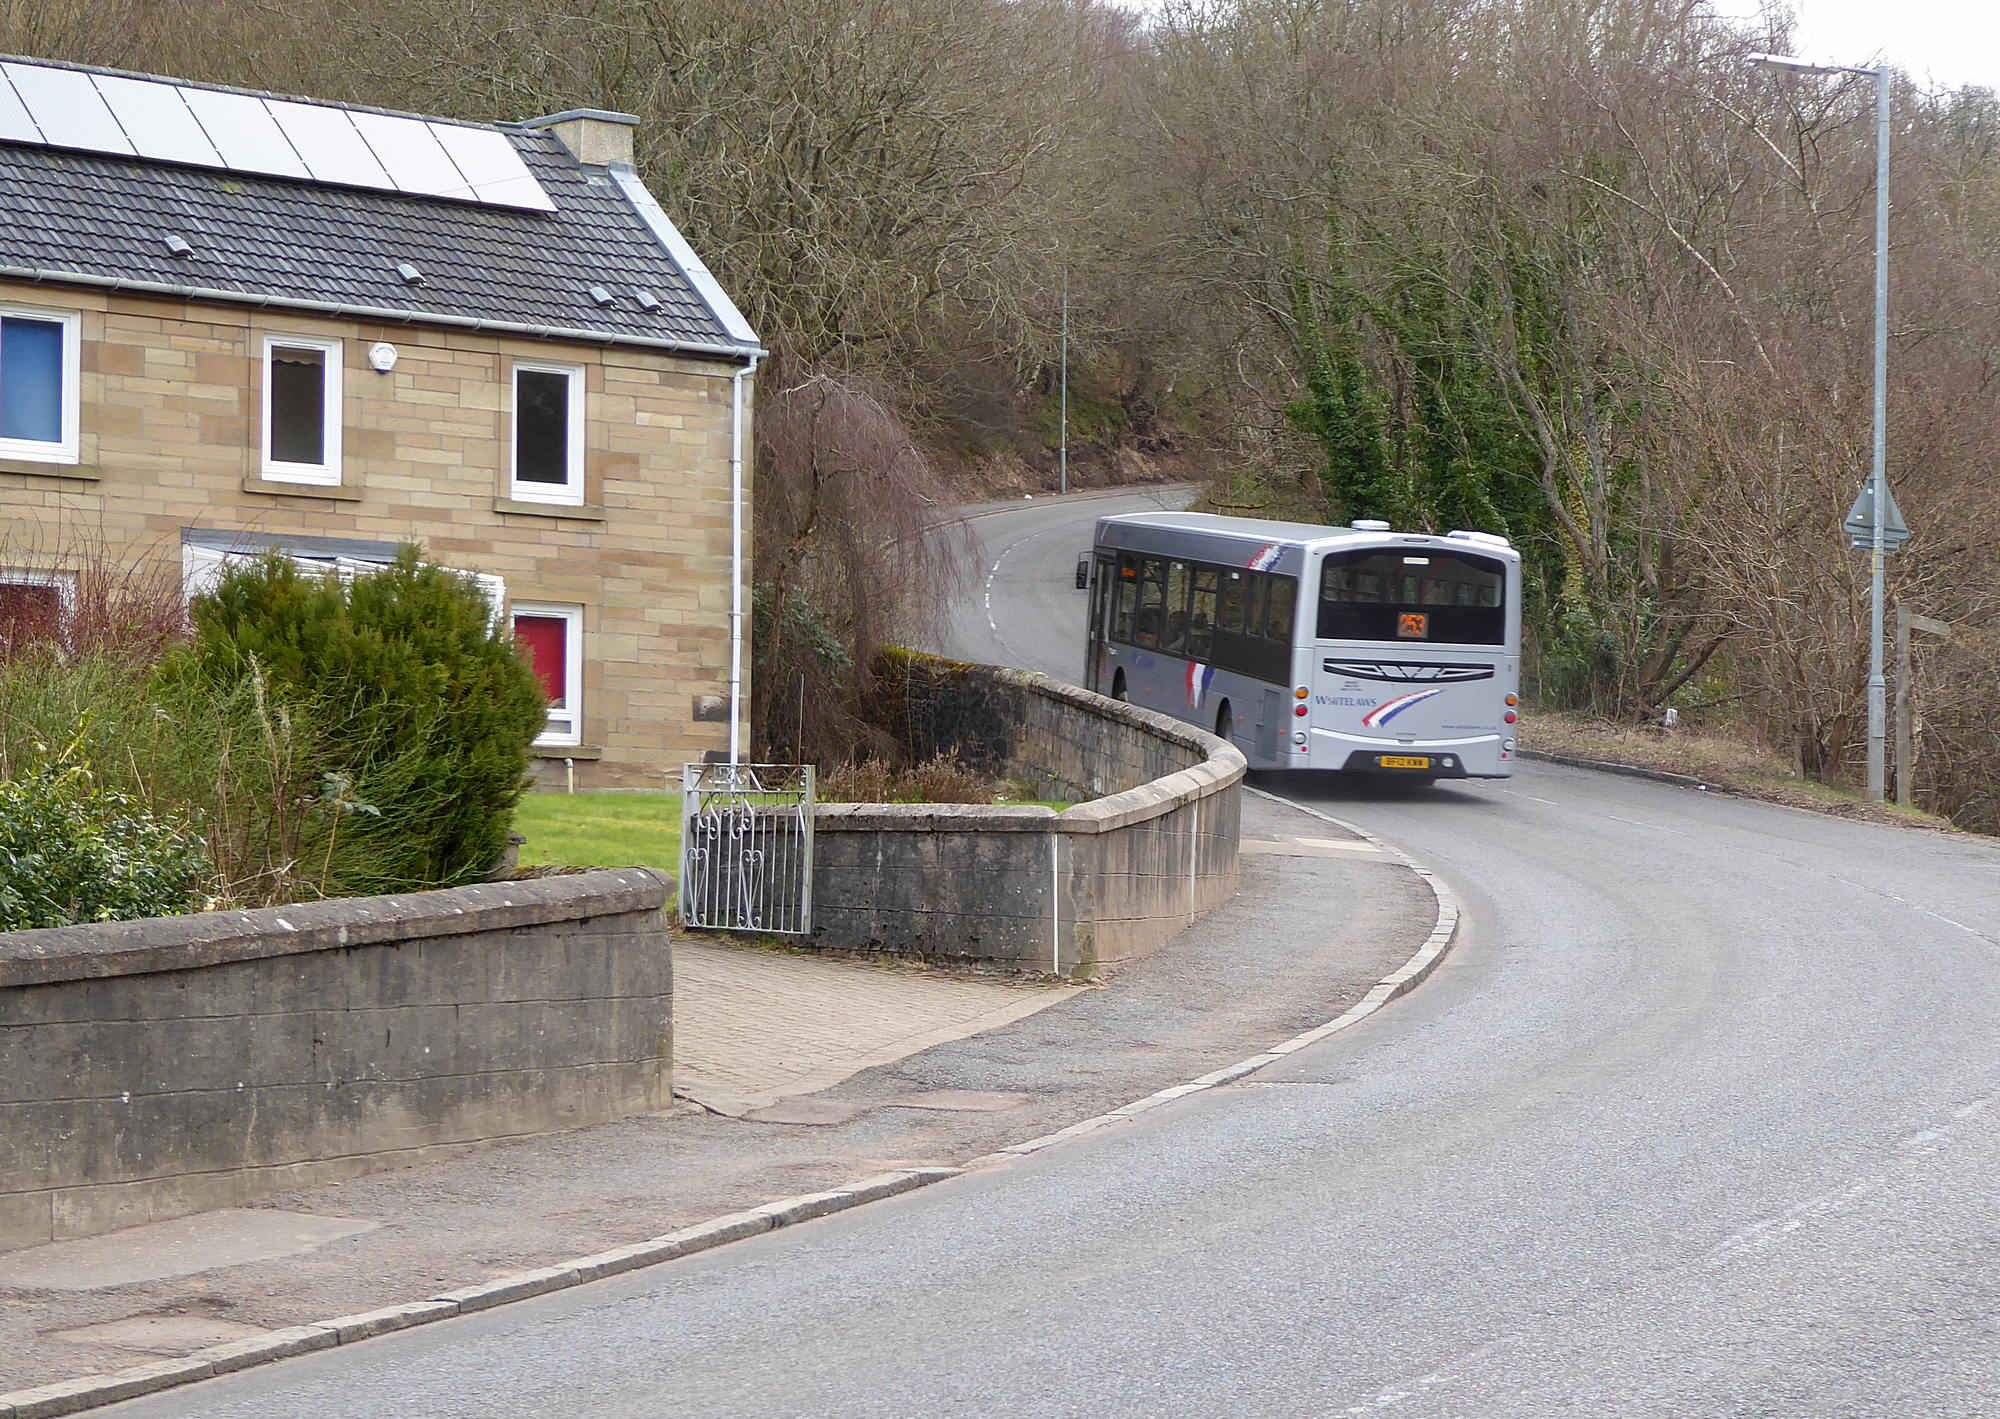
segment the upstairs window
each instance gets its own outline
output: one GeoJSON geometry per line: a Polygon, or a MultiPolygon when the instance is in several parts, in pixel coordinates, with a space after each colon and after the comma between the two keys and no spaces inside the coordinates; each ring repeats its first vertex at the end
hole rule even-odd
{"type": "Polygon", "coordinates": [[[79,461],[78,412],[79,326],[77,314],[0,305],[0,456],[70,464],[79,461]]]}
{"type": "Polygon", "coordinates": [[[578,505],[584,503],[583,369],[575,366],[521,362],[514,365],[512,497],[526,501],[578,505]]]}
{"type": "Polygon", "coordinates": [[[582,608],[577,606],[534,605],[516,602],[513,608],[513,625],[518,649],[528,661],[549,700],[547,729],[534,741],[537,747],[573,747],[581,744],[582,608]]]}
{"type": "Polygon", "coordinates": [[[264,341],[263,476],[271,480],[336,486],[341,480],[341,341],[274,335],[264,341]]]}

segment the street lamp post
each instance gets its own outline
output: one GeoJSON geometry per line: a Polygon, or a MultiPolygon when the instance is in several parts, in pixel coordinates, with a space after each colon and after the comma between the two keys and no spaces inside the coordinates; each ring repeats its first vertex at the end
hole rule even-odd
{"type": "Polygon", "coordinates": [[[1870,668],[1867,693],[1867,797],[1878,802],[1885,798],[1886,733],[1886,683],[1884,662],[1885,600],[1885,521],[1888,504],[1886,465],[1890,71],[1887,65],[1860,67],[1818,65],[1788,56],[1756,54],[1747,57],[1750,63],[1796,72],[1872,75],[1875,83],[1877,128],[1876,137],[1875,302],[1874,316],[1872,461],[1869,488],[1872,505],[1870,640],[1870,668]]]}

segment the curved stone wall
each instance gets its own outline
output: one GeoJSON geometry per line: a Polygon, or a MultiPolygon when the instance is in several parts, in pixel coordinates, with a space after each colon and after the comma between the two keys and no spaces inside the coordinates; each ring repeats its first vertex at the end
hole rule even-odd
{"type": "Polygon", "coordinates": [[[920,758],[951,750],[983,770],[1041,785],[1052,796],[1082,796],[1089,800],[1060,812],[1040,806],[826,804],[815,811],[814,945],[849,951],[877,951],[1090,978],[1153,950],[1235,891],[1243,757],[1231,744],[1178,721],[1034,674],[897,651],[884,665],[888,715],[920,758]]]}

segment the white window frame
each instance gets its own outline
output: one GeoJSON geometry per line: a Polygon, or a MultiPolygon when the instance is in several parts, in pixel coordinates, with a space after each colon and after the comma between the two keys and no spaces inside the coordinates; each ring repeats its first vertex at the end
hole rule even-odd
{"type": "Polygon", "coordinates": [[[0,585],[21,585],[53,587],[57,589],[63,614],[68,617],[76,612],[77,580],[75,573],[64,572],[0,568],[0,585]]]}
{"type": "Polygon", "coordinates": [[[342,481],[343,386],[343,341],[337,338],[269,333],[262,338],[262,413],[260,434],[262,475],[266,480],[324,486],[338,486],[342,481]],[[312,349],[325,353],[322,408],[323,432],[322,463],[310,464],[277,460],[272,457],[273,408],[273,354],[277,348],[312,349]]]}
{"type": "Polygon", "coordinates": [[[62,328],[60,436],[56,442],[0,437],[0,458],[67,464],[80,463],[80,372],[81,317],[78,311],[35,307],[7,303],[0,305],[0,315],[60,324],[62,328]]]}
{"type": "Polygon", "coordinates": [[[585,501],[586,370],[582,365],[528,360],[512,361],[508,382],[509,417],[507,454],[510,477],[510,496],[516,500],[580,507],[585,501]],[[555,484],[521,480],[518,467],[520,395],[519,375],[524,372],[564,375],[569,383],[567,402],[568,426],[565,431],[566,482],[555,484]]]}
{"type": "Polygon", "coordinates": [[[583,662],[584,608],[580,605],[515,601],[510,604],[508,624],[511,631],[514,617],[524,615],[564,620],[564,680],[569,704],[562,709],[550,708],[548,728],[532,742],[535,748],[573,748],[583,744],[583,662]]]}

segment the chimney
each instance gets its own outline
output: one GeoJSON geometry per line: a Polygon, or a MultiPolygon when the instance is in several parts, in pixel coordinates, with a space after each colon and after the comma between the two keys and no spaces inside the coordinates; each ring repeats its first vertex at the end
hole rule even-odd
{"type": "Polygon", "coordinates": [[[634,160],[634,130],[640,120],[635,115],[595,109],[577,109],[523,121],[517,127],[550,130],[581,164],[593,166],[607,166],[614,163],[632,164],[634,160]]]}

